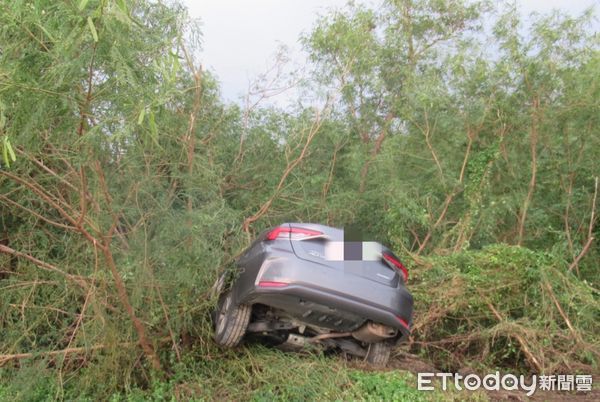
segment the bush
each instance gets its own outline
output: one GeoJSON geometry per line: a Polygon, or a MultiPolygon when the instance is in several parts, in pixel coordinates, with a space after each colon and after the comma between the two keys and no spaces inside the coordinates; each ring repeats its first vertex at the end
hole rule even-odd
{"type": "Polygon", "coordinates": [[[465,251],[451,255],[426,258],[412,273],[412,289],[414,293],[416,309],[412,350],[429,358],[440,368],[455,371],[465,366],[492,368],[496,367],[527,372],[588,371],[598,366],[598,312],[600,308],[597,290],[567,271],[567,263],[552,255],[515,246],[495,245],[479,251],[465,251]]]}

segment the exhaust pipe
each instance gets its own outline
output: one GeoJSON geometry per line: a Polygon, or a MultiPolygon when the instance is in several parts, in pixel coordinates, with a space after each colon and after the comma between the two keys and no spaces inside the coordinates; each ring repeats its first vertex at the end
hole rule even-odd
{"type": "Polygon", "coordinates": [[[308,346],[316,344],[320,342],[335,338],[342,338],[351,336],[360,341],[367,343],[374,343],[397,336],[398,331],[391,327],[381,324],[370,322],[367,323],[354,332],[350,332],[338,333],[334,332],[330,333],[325,333],[310,337],[292,333],[289,334],[285,342],[279,345],[281,348],[289,350],[296,350],[303,349],[308,346]]]}
{"type": "Polygon", "coordinates": [[[352,332],[352,336],[356,339],[363,342],[368,343],[373,343],[381,341],[385,339],[391,338],[397,335],[397,330],[391,327],[381,324],[374,323],[372,322],[368,322],[357,330],[352,332]]]}

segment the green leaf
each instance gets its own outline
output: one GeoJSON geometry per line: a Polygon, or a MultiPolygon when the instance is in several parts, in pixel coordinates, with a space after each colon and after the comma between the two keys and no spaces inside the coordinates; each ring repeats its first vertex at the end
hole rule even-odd
{"type": "Polygon", "coordinates": [[[175,76],[177,72],[181,69],[181,65],[180,64],[178,55],[172,52],[170,52],[173,67],[172,70],[173,75],[175,76]]]}
{"type": "Polygon", "coordinates": [[[3,109],[5,108],[4,104],[0,99],[0,129],[4,128],[4,127],[6,123],[6,118],[4,114],[3,109]]]}
{"type": "Polygon", "coordinates": [[[86,6],[88,2],[88,0],[81,0],[78,7],[81,12],[86,6]]]}
{"type": "Polygon", "coordinates": [[[6,144],[7,144],[7,137],[4,137],[3,140],[3,148],[2,146],[3,158],[4,162],[7,167],[10,167],[10,163],[8,155],[8,148],[6,144]]]}
{"type": "Polygon", "coordinates": [[[128,13],[127,8],[125,2],[125,0],[117,0],[116,3],[119,8],[123,13],[127,15],[128,13]]]}
{"type": "Polygon", "coordinates": [[[11,144],[9,140],[7,138],[6,143],[6,148],[8,149],[8,153],[10,157],[10,158],[14,163],[16,160],[16,156],[13,149],[11,144]]]}
{"type": "Polygon", "coordinates": [[[140,112],[138,117],[137,124],[140,125],[142,124],[145,116],[145,108],[146,107],[142,108],[140,112]]]}
{"type": "Polygon", "coordinates": [[[152,141],[157,145],[159,145],[158,140],[158,131],[157,126],[155,120],[155,116],[153,111],[151,111],[149,115],[149,121],[151,137],[152,141]]]}
{"type": "Polygon", "coordinates": [[[91,17],[89,15],[87,18],[87,22],[93,37],[95,42],[98,42],[98,35],[95,27],[91,17]]]}

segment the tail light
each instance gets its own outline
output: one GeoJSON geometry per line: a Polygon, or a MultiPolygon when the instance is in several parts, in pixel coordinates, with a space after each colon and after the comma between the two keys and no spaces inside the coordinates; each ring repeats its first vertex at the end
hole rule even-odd
{"type": "Polygon", "coordinates": [[[396,257],[389,253],[384,252],[382,255],[384,260],[385,260],[401,273],[404,279],[405,284],[406,283],[408,279],[408,271],[407,269],[396,257]]]}
{"type": "Polygon", "coordinates": [[[404,319],[399,316],[396,316],[396,318],[400,323],[400,324],[408,330],[410,331],[410,326],[404,319]]]}
{"type": "Polygon", "coordinates": [[[271,241],[280,238],[286,238],[294,240],[299,240],[304,238],[313,237],[323,236],[324,234],[319,231],[301,228],[289,227],[277,227],[269,232],[266,236],[266,240],[270,240],[271,241]]]}
{"type": "Polygon", "coordinates": [[[284,282],[264,281],[260,281],[258,285],[259,287],[268,288],[276,288],[285,287],[289,285],[289,284],[284,282]]]}

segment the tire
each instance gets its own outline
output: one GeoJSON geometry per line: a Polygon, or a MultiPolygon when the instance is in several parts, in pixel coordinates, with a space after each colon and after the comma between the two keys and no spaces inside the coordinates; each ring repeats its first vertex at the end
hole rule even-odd
{"type": "Polygon", "coordinates": [[[222,273],[217,279],[211,288],[210,293],[210,297],[215,299],[218,295],[222,294],[225,288],[226,284],[226,273],[222,273]]]}
{"type": "Polygon", "coordinates": [[[234,305],[232,292],[228,292],[223,296],[218,305],[214,322],[215,328],[214,341],[221,346],[231,348],[237,346],[240,342],[245,334],[250,319],[251,311],[251,306],[245,305],[234,305]]]}
{"type": "Polygon", "coordinates": [[[385,367],[388,363],[392,348],[392,344],[383,340],[382,342],[373,343],[369,344],[366,355],[364,360],[371,365],[378,367],[385,367]]]}

